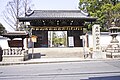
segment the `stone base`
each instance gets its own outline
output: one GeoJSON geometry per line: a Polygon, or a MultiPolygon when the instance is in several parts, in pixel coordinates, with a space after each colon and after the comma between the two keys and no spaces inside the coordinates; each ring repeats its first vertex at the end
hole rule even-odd
{"type": "Polygon", "coordinates": [[[106,54],[107,58],[120,58],[120,53],[108,53],[106,54]]]}
{"type": "Polygon", "coordinates": [[[106,51],[106,54],[107,58],[120,58],[120,44],[118,43],[110,43],[107,47],[105,51],[106,51]]]}
{"type": "Polygon", "coordinates": [[[105,59],[106,57],[106,52],[97,51],[95,52],[94,50],[93,55],[93,59],[105,59]]]}
{"type": "Polygon", "coordinates": [[[3,56],[2,62],[16,62],[28,60],[28,56],[26,55],[27,56],[21,55],[3,55],[2,58],[3,56]]]}
{"type": "Polygon", "coordinates": [[[23,61],[28,60],[28,50],[24,50],[17,48],[13,48],[9,49],[3,49],[2,61],[7,62],[12,62],[23,61]]]}

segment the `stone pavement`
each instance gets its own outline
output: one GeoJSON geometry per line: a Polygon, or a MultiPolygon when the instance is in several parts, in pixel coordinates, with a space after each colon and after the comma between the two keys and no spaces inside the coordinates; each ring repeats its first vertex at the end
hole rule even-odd
{"type": "Polygon", "coordinates": [[[67,62],[78,62],[89,61],[93,61],[106,60],[114,60],[112,59],[89,59],[75,58],[38,58],[36,59],[31,59],[26,61],[12,62],[0,62],[0,66],[8,65],[12,65],[25,64],[34,64],[47,63],[54,63],[67,62]]]}
{"type": "Polygon", "coordinates": [[[65,62],[69,62],[78,61],[82,61],[84,59],[76,58],[38,58],[34,59],[31,59],[26,61],[22,61],[10,62],[12,61],[8,62],[0,62],[0,65],[10,65],[23,64],[33,64],[46,63],[52,63],[65,62]]]}

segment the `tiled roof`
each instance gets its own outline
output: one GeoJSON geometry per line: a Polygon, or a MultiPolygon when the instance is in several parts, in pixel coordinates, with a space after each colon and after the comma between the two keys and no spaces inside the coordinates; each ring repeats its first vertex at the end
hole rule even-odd
{"type": "Polygon", "coordinates": [[[43,18],[77,18],[86,17],[89,15],[84,14],[82,11],[78,10],[34,10],[33,15],[32,13],[29,17],[43,18]]]}
{"type": "Polygon", "coordinates": [[[7,37],[11,39],[16,38],[24,38],[29,37],[27,33],[23,31],[15,31],[13,32],[9,32],[2,35],[3,37],[7,37]]]}
{"type": "Polygon", "coordinates": [[[18,17],[19,21],[26,21],[37,20],[52,19],[77,19],[85,21],[91,21],[89,22],[94,21],[96,21],[97,18],[91,17],[86,13],[82,12],[84,11],[78,10],[35,10],[34,11],[30,11],[30,12],[25,14],[28,16],[24,17],[18,17]]]}

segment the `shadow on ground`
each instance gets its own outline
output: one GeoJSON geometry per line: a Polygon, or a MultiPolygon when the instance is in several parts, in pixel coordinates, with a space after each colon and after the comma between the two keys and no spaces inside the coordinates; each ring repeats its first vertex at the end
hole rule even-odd
{"type": "Polygon", "coordinates": [[[33,59],[42,58],[40,57],[45,56],[45,54],[37,53],[31,54],[33,53],[29,53],[28,58],[29,59],[33,59]]]}
{"type": "Polygon", "coordinates": [[[83,80],[120,80],[120,76],[107,76],[105,77],[91,77],[88,79],[80,79],[83,80]]]}

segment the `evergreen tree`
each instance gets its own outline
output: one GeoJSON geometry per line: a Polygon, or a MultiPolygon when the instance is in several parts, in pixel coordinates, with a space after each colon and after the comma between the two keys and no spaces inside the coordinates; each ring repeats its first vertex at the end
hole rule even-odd
{"type": "MultiPolygon", "coordinates": [[[[114,22],[118,24],[115,25],[120,26],[118,23],[120,22],[120,2],[119,4],[120,1],[118,0],[80,0],[79,7],[81,10],[87,9],[87,10],[90,15],[90,16],[97,17],[98,18],[97,23],[98,21],[101,27],[102,31],[106,31],[110,26],[112,21],[116,21],[114,22]],[[84,4],[84,8],[83,6],[84,4]]],[[[86,26],[87,26],[90,31],[91,29],[92,25],[87,23],[86,26]]]]}
{"type": "Polygon", "coordinates": [[[0,35],[4,33],[6,31],[5,28],[6,27],[2,27],[4,26],[0,23],[0,35]]]}

